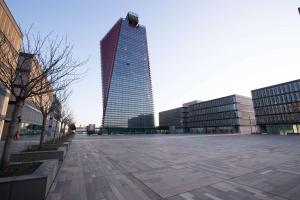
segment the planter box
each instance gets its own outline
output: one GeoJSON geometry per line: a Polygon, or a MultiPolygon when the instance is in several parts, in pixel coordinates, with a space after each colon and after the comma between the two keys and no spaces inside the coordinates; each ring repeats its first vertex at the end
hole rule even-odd
{"type": "Polygon", "coordinates": [[[23,200],[27,199],[34,200],[40,200],[45,198],[49,191],[52,183],[58,171],[58,160],[45,160],[32,174],[19,176],[8,177],[0,178],[0,194],[1,200],[23,200]]]}
{"type": "Polygon", "coordinates": [[[69,141],[65,141],[67,142],[64,142],[60,144],[47,144],[47,146],[51,146],[55,147],[55,146],[59,148],[60,147],[65,147],[68,152],[71,142],[69,141]]]}
{"type": "Polygon", "coordinates": [[[70,142],[64,142],[60,144],[45,144],[42,146],[47,147],[51,147],[55,148],[56,147],[57,148],[62,147],[66,147],[66,150],[68,150],[70,145],[70,142]]]}
{"type": "Polygon", "coordinates": [[[56,151],[40,151],[24,152],[17,154],[11,154],[10,159],[11,162],[22,162],[33,161],[44,160],[53,159],[57,159],[62,162],[66,154],[67,148],[62,146],[63,147],[59,147],[56,151]]]}
{"type": "Polygon", "coordinates": [[[72,138],[67,138],[66,141],[67,142],[71,143],[72,142],[72,138]]]}
{"type": "Polygon", "coordinates": [[[65,142],[61,144],[61,146],[66,148],[67,152],[69,150],[71,142],[65,142]]]}
{"type": "Polygon", "coordinates": [[[53,151],[57,150],[60,146],[61,145],[53,144],[44,144],[42,149],[40,150],[38,150],[39,145],[32,145],[31,148],[30,148],[25,151],[22,152],[26,152],[41,151],[53,151]]]}

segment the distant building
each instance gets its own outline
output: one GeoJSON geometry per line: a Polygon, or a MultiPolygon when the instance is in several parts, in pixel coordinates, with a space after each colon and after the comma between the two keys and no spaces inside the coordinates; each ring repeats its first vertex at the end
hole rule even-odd
{"type": "Polygon", "coordinates": [[[183,103],[183,107],[187,107],[186,108],[190,106],[191,105],[198,103],[201,103],[203,101],[195,100],[194,101],[190,101],[190,102],[183,103]]]}
{"type": "Polygon", "coordinates": [[[161,131],[164,131],[172,133],[179,133],[188,132],[188,125],[187,127],[188,119],[188,106],[192,105],[196,103],[197,103],[201,102],[197,100],[196,101],[192,101],[187,103],[184,103],[182,107],[172,109],[160,112],[159,113],[159,127],[161,131]]]}
{"type": "Polygon", "coordinates": [[[178,107],[180,108],[176,108],[165,111],[159,112],[159,127],[161,130],[165,130],[169,132],[183,132],[185,131],[187,127],[186,126],[187,108],[185,107],[178,107]]]}
{"type": "Polygon", "coordinates": [[[102,81],[103,109],[103,118],[102,125],[111,131],[123,129],[154,129],[154,112],[151,77],[147,41],[147,40],[145,27],[139,24],[139,19],[137,15],[133,13],[128,13],[126,19],[121,18],[116,23],[101,41],[101,59],[102,81]]]}
{"type": "Polygon", "coordinates": [[[252,95],[257,123],[260,130],[262,132],[273,134],[280,134],[285,135],[291,133],[300,133],[300,79],[294,81],[283,83],[262,88],[258,89],[252,90],[252,95]]]}
{"type": "Polygon", "coordinates": [[[239,95],[233,95],[225,97],[206,101],[191,105],[188,108],[188,125],[190,132],[195,133],[238,133],[245,134],[252,133],[256,132],[255,119],[252,100],[248,97],[244,97],[239,95]]]}

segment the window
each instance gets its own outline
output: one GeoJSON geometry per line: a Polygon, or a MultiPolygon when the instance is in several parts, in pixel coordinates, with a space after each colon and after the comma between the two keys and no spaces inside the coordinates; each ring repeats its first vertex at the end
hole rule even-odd
{"type": "Polygon", "coordinates": [[[297,83],[297,90],[300,91],[300,81],[298,82],[297,83]]]}
{"type": "Polygon", "coordinates": [[[282,86],[280,86],[280,92],[281,94],[284,93],[284,87],[282,86]]]}
{"type": "Polygon", "coordinates": [[[296,102],[297,96],[296,98],[296,93],[292,93],[291,96],[291,98],[292,102],[296,102]]]}
{"type": "Polygon", "coordinates": [[[291,82],[289,85],[288,83],[289,92],[295,91],[294,90],[291,82]]]}
{"type": "Polygon", "coordinates": [[[295,93],[296,95],[296,101],[300,101],[300,92],[295,93]]]}

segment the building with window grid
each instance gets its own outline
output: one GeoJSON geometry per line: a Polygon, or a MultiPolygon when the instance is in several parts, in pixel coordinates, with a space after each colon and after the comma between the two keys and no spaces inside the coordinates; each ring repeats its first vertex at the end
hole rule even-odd
{"type": "Polygon", "coordinates": [[[188,106],[189,106],[193,104],[201,102],[202,101],[196,100],[194,101],[188,102],[183,104],[182,107],[180,107],[160,112],[159,113],[159,128],[161,132],[174,133],[184,133],[189,132],[187,122],[188,124],[188,106]]]}
{"type": "Polygon", "coordinates": [[[101,41],[101,60],[102,80],[103,114],[102,123],[103,127],[117,133],[119,129],[122,132],[131,129],[135,129],[145,130],[154,128],[154,112],[151,77],[147,41],[147,40],[145,27],[139,24],[139,19],[137,14],[129,12],[125,20],[121,17],[101,41]]]}
{"type": "Polygon", "coordinates": [[[296,80],[294,81],[288,82],[266,87],[254,90],[252,90],[252,95],[254,106],[255,114],[258,126],[261,132],[273,134],[280,134],[284,135],[292,133],[300,134],[300,80],[296,80]]]}
{"type": "Polygon", "coordinates": [[[159,113],[159,127],[161,130],[165,130],[168,132],[172,132],[172,133],[176,132],[181,133],[181,132],[185,132],[187,128],[187,107],[178,107],[180,108],[176,108],[160,112],[159,113]]]}
{"type": "Polygon", "coordinates": [[[251,98],[238,95],[232,95],[230,96],[224,97],[207,101],[206,101],[191,105],[188,108],[188,125],[190,132],[197,133],[240,133],[244,134],[256,132],[255,117],[253,108],[253,104],[251,98]]]}
{"type": "MultiPolygon", "coordinates": [[[[23,34],[22,33],[18,25],[9,9],[6,4],[3,0],[0,0],[0,55],[0,65],[5,64],[4,62],[5,58],[11,54],[18,54],[22,41],[23,34]]],[[[10,95],[9,91],[5,89],[3,85],[2,86],[0,82],[0,138],[2,137],[2,133],[5,121],[8,104],[10,96],[10,95]]]]}

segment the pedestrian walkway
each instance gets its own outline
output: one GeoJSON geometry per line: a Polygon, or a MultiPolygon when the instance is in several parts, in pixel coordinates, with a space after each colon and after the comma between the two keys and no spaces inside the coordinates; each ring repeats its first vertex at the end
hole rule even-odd
{"type": "Polygon", "coordinates": [[[194,200],[198,199],[217,200],[237,199],[250,200],[297,200],[300,195],[300,136],[249,136],[233,135],[212,137],[198,136],[157,136],[153,137],[131,136],[116,137],[94,136],[76,136],[73,140],[71,147],[46,200],[127,200],[155,200],[159,199],[174,200],[194,200]]]}

